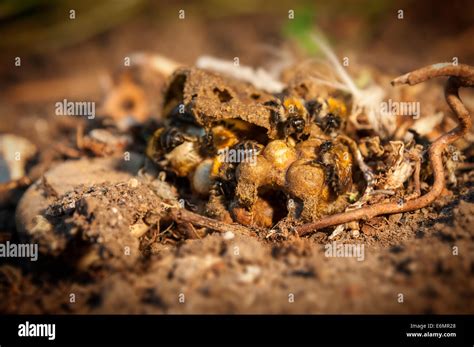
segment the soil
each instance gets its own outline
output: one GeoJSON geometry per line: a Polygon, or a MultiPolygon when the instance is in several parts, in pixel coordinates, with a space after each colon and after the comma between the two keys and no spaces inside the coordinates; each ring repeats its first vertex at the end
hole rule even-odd
{"type": "Polygon", "coordinates": [[[1,266],[2,294],[9,298],[1,301],[2,311],[12,313],[286,313],[469,313],[473,311],[474,269],[473,253],[474,189],[467,187],[438,201],[435,206],[412,213],[373,220],[364,226],[358,239],[348,236],[330,241],[327,233],[318,233],[307,239],[292,237],[282,242],[271,242],[253,237],[214,233],[201,239],[183,241],[177,244],[150,243],[146,238],[141,245],[129,233],[129,225],[157,210],[156,196],[146,189],[131,189],[126,183],[95,185],[69,193],[52,207],[69,206],[71,199],[79,204],[74,216],[65,216],[57,226],[70,232],[78,227],[82,232],[81,244],[69,240],[75,252],[64,250],[62,254],[70,260],[47,259],[28,270],[22,270],[13,264],[1,266]],[[355,258],[326,257],[324,245],[332,242],[364,244],[365,249],[363,262],[355,258]],[[122,254],[125,245],[130,248],[130,254],[122,254]],[[75,294],[75,303],[70,302],[70,294],[75,294]],[[399,294],[403,294],[403,303],[399,302],[399,294]],[[117,216],[124,216],[117,222],[117,216]]]}
{"type": "MultiPolygon", "coordinates": [[[[39,180],[28,189],[18,189],[1,200],[0,221],[0,242],[35,239],[43,255],[37,263],[11,259],[0,262],[0,312],[5,313],[303,313],[474,313],[474,169],[456,171],[457,185],[451,185],[432,206],[413,212],[376,218],[361,224],[360,234],[344,233],[330,240],[330,230],[323,230],[303,239],[291,234],[285,239],[271,240],[264,237],[178,227],[160,216],[161,201],[154,192],[169,196],[168,204],[176,203],[177,192],[167,185],[153,185],[139,170],[143,162],[121,170],[108,159],[89,159],[71,160],[56,144],[69,147],[74,143],[76,127],[82,120],[54,116],[50,101],[60,98],[55,90],[43,90],[40,96],[31,92],[42,80],[58,79],[64,93],[97,101],[102,99],[100,84],[94,76],[111,70],[126,52],[142,49],[155,50],[189,65],[201,54],[215,54],[227,58],[246,52],[245,61],[258,67],[263,62],[258,50],[248,48],[262,42],[283,43],[276,14],[233,15],[228,19],[216,18],[207,22],[192,19],[183,26],[174,22],[150,28],[145,20],[135,20],[76,46],[61,48],[60,53],[38,54],[36,64],[32,58],[17,75],[12,69],[3,69],[1,83],[6,95],[0,104],[0,131],[14,133],[30,139],[39,149],[34,169],[39,180]],[[364,245],[364,260],[353,257],[327,257],[326,245],[334,243],[364,245]],[[31,235],[33,217],[40,212],[45,215],[44,234],[31,235]],[[31,195],[30,205],[21,207],[20,198],[31,195]],[[224,34],[225,30],[242,30],[231,39],[224,34]],[[139,238],[130,235],[132,231],[145,234],[139,238]],[[77,56],[78,48],[85,54],[80,60],[77,56]],[[176,42],[187,49],[176,49],[176,42]],[[86,164],[84,171],[77,168],[86,164]]],[[[474,23],[461,19],[440,36],[437,20],[444,21],[445,17],[441,9],[431,18],[416,15],[425,11],[414,5],[404,28],[397,27],[388,13],[373,25],[368,39],[338,44],[338,51],[348,48],[361,61],[394,76],[426,64],[445,60],[446,47],[454,47],[461,60],[472,63],[474,56],[468,33],[474,29],[474,23]],[[424,34],[436,38],[428,42],[418,30],[412,37],[425,49],[401,48],[397,51],[386,47],[404,41],[403,36],[421,24],[424,34]]],[[[368,31],[365,22],[334,14],[333,23],[343,23],[359,33],[368,31]]],[[[343,37],[338,26],[325,19],[321,25],[336,38],[343,37]]],[[[430,97],[439,109],[446,109],[439,86],[430,97]]],[[[464,151],[467,162],[473,162],[472,143],[467,141],[464,151]]],[[[472,92],[466,92],[465,104],[473,110],[472,92]]],[[[143,153],[145,145],[138,143],[133,149],[143,153]]]]}

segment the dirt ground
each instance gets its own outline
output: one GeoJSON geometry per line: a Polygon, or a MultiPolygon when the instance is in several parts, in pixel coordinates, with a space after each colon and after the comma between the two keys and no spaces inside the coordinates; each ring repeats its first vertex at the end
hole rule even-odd
{"type": "MultiPolygon", "coordinates": [[[[47,227],[34,235],[46,256],[35,262],[2,259],[0,265],[0,312],[7,313],[397,313],[474,313],[474,169],[456,171],[457,185],[451,185],[432,206],[414,212],[375,218],[362,224],[360,235],[344,233],[330,240],[331,230],[323,230],[304,238],[293,235],[279,240],[228,233],[198,231],[193,237],[182,239],[175,230],[171,222],[158,220],[159,204],[155,194],[157,190],[174,200],[178,193],[166,184],[156,186],[137,173],[143,165],[144,143],[135,143],[132,163],[128,168],[118,167],[112,159],[81,158],[84,170],[66,166],[74,160],[62,148],[74,142],[76,127],[83,120],[56,117],[50,104],[65,97],[100,101],[104,98],[100,77],[113,72],[129,52],[144,50],[158,52],[186,64],[193,64],[200,55],[215,55],[229,60],[238,55],[247,65],[264,66],[266,57],[259,48],[261,44],[285,45],[279,12],[263,10],[209,17],[189,16],[189,21],[154,21],[146,16],[131,18],[121,25],[81,42],[29,55],[21,69],[2,65],[0,83],[3,92],[0,101],[0,133],[15,133],[29,139],[40,149],[36,161],[39,181],[27,190],[19,189],[0,201],[0,242],[21,242],[37,211],[43,209],[56,231],[53,235],[47,227]],[[325,246],[334,242],[364,245],[364,259],[326,256],[325,246]],[[166,224],[138,239],[130,235],[131,224],[139,232],[143,221],[148,225],[166,224]],[[24,204],[18,213],[20,200],[26,193],[31,196],[30,205],[24,204]]],[[[419,4],[404,2],[407,18],[401,25],[393,13],[399,6],[392,5],[371,19],[343,11],[346,1],[320,18],[320,27],[332,37],[338,54],[354,57],[353,69],[369,66],[391,77],[431,63],[450,60],[454,55],[471,66],[474,61],[472,38],[474,23],[463,6],[474,7],[467,2],[455,1],[448,5],[435,0],[428,11],[419,4]],[[446,6],[452,6],[453,17],[445,17],[446,6]]],[[[447,110],[440,85],[436,85],[430,97],[439,109],[447,110]]],[[[461,95],[469,109],[474,109],[473,92],[464,90],[461,95]]],[[[474,163],[473,146],[471,141],[464,149],[465,162],[474,163]]],[[[11,50],[1,58],[6,61],[16,54],[11,50]]],[[[286,15],[288,5],[283,2],[280,8],[286,15]]]]}

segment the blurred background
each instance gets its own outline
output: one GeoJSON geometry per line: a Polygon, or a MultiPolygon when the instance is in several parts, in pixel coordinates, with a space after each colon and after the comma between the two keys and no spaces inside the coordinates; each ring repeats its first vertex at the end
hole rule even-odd
{"type": "Polygon", "coordinates": [[[103,78],[122,66],[124,57],[138,51],[155,52],[185,64],[193,64],[200,55],[212,55],[226,60],[238,56],[241,64],[264,67],[282,52],[290,52],[295,56],[318,54],[306,35],[316,27],[325,34],[339,55],[350,57],[352,70],[362,66],[370,66],[390,75],[396,75],[424,65],[458,57],[459,62],[474,63],[474,17],[474,2],[458,0],[412,1],[345,0],[333,1],[274,1],[254,0],[224,1],[210,0],[206,1],[90,0],[79,1],[67,0],[3,0],[0,4],[0,99],[0,132],[21,133],[41,142],[42,136],[37,130],[45,127],[45,123],[31,126],[52,113],[54,102],[63,98],[99,101],[103,99],[103,78]],[[179,19],[179,10],[185,10],[185,19],[179,19]],[[294,19],[287,18],[290,10],[294,10],[294,19]],[[16,57],[21,58],[21,66],[15,66],[16,57]],[[399,10],[403,10],[403,19],[398,18],[399,10]]]}

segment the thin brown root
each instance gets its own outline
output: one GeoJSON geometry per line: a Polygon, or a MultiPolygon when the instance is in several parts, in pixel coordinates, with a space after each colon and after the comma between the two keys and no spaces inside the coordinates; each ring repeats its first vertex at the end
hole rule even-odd
{"type": "Polygon", "coordinates": [[[447,133],[443,135],[432,143],[428,151],[430,162],[434,177],[434,182],[431,190],[424,195],[412,200],[378,204],[373,205],[325,217],[318,221],[302,225],[296,228],[296,232],[301,236],[309,234],[319,229],[358,220],[365,220],[373,218],[380,215],[406,212],[416,210],[428,206],[437,199],[445,188],[445,174],[442,161],[442,154],[448,145],[465,136],[471,127],[472,121],[469,112],[463,104],[458,94],[459,87],[474,87],[474,67],[466,65],[456,65],[444,63],[442,64],[436,64],[422,68],[399,77],[392,81],[392,85],[407,84],[412,85],[420,83],[435,77],[448,76],[449,78],[445,88],[445,97],[447,102],[459,120],[459,126],[447,133]]]}
{"type": "Polygon", "coordinates": [[[386,190],[383,189],[379,190],[374,190],[369,193],[369,195],[395,195],[395,192],[392,190],[386,190]]]}
{"type": "Polygon", "coordinates": [[[190,223],[195,226],[207,228],[223,233],[231,231],[235,234],[243,234],[248,235],[255,236],[255,232],[250,229],[238,224],[230,224],[219,221],[206,217],[200,215],[184,209],[180,208],[173,208],[169,210],[170,217],[177,223],[190,223]]]}
{"type": "Polygon", "coordinates": [[[67,146],[61,143],[59,143],[55,145],[55,150],[61,154],[69,158],[73,158],[76,159],[81,157],[81,152],[78,150],[67,146]]]}
{"type": "Polygon", "coordinates": [[[474,170],[474,163],[468,162],[463,162],[465,163],[460,163],[456,169],[456,170],[463,171],[467,171],[474,170]]]}

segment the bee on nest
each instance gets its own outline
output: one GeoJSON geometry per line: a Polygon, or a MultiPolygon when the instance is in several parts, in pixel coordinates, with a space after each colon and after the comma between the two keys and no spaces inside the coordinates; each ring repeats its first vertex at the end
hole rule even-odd
{"type": "Polygon", "coordinates": [[[231,166],[226,166],[227,162],[223,156],[226,152],[257,152],[262,146],[252,140],[240,140],[239,135],[246,130],[246,125],[238,120],[223,121],[207,130],[193,122],[188,116],[177,116],[176,112],[172,111],[164,126],[157,129],[149,140],[147,146],[146,153],[149,158],[166,170],[173,173],[179,177],[188,177],[194,192],[202,196],[208,196],[211,190],[211,186],[219,175],[219,171],[228,171],[235,168],[235,160],[230,161],[231,166]]]}
{"type": "Polygon", "coordinates": [[[294,140],[299,141],[308,139],[311,134],[322,134],[332,135],[344,128],[345,122],[347,115],[347,109],[344,103],[338,99],[331,97],[327,99],[314,99],[306,101],[298,97],[291,96],[284,98],[282,102],[278,99],[265,103],[272,111],[272,122],[277,129],[280,138],[290,138],[294,140]]]}
{"type": "MultiPolygon", "coordinates": [[[[269,191],[283,191],[287,197],[296,203],[295,215],[289,217],[300,219],[304,221],[314,220],[322,216],[342,211],[347,205],[346,194],[352,190],[352,165],[353,159],[348,147],[337,141],[329,142],[320,138],[311,138],[299,143],[295,146],[284,140],[275,140],[269,143],[257,159],[255,165],[248,163],[241,163],[238,167],[236,173],[237,182],[235,196],[237,209],[234,211],[234,215],[239,222],[245,224],[245,220],[238,220],[241,213],[239,209],[244,208],[258,213],[254,208],[262,195],[269,191]]],[[[268,227],[272,225],[258,225],[268,227]]]]}
{"type": "MultiPolygon", "coordinates": [[[[233,96],[212,107],[208,104],[217,100],[214,96],[215,87],[210,85],[208,94],[204,93],[201,84],[189,82],[191,73],[184,84],[182,94],[178,92],[173,104],[165,105],[165,117],[162,128],[157,129],[148,143],[147,156],[167,171],[188,179],[193,193],[207,200],[206,213],[215,218],[228,221],[233,220],[248,226],[271,227],[279,220],[286,217],[309,221],[343,210],[347,205],[347,194],[352,190],[352,156],[347,146],[339,141],[335,135],[343,129],[347,112],[343,102],[335,98],[306,100],[290,95],[282,98],[267,96],[261,100],[251,98],[239,104],[236,100],[239,94],[234,91],[228,93],[233,96]],[[227,112],[232,106],[238,111],[242,118],[227,118],[218,114],[205,115],[214,112],[227,112]],[[258,119],[250,115],[250,110],[262,112],[258,119]],[[295,208],[287,209],[288,201],[294,202],[295,208]]],[[[219,90],[233,90],[230,86],[219,90]]]]}

